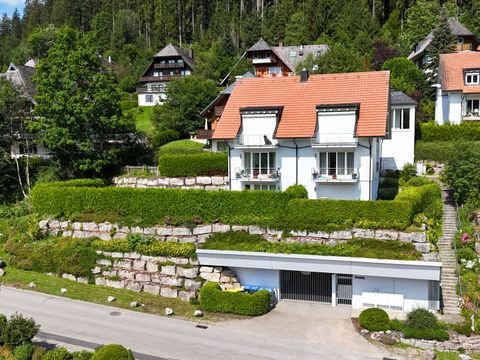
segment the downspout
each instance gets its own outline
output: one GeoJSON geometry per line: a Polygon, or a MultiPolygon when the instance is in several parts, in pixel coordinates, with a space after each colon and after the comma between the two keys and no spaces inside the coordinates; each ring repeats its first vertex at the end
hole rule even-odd
{"type": "Polygon", "coordinates": [[[295,184],[298,185],[298,144],[297,144],[295,139],[293,139],[293,142],[295,146],[295,151],[296,167],[296,180],[295,184]]]}
{"type": "Polygon", "coordinates": [[[229,143],[227,141],[228,153],[228,175],[229,191],[231,191],[231,148],[229,143]]]}
{"type": "Polygon", "coordinates": [[[372,167],[373,169],[372,162],[372,139],[370,138],[368,138],[369,142],[369,147],[363,145],[359,143],[358,144],[359,147],[362,147],[369,150],[369,157],[370,155],[369,162],[369,181],[368,179],[369,185],[369,200],[371,200],[371,196],[372,190],[371,192],[372,173],[372,167]]]}

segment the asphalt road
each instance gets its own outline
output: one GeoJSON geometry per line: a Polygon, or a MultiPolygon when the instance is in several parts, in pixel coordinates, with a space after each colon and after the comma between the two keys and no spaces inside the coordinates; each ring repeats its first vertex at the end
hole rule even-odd
{"type": "Polygon", "coordinates": [[[368,347],[368,352],[348,349],[348,346],[342,348],[330,347],[304,339],[279,337],[272,331],[261,331],[254,329],[210,325],[206,328],[198,328],[195,323],[172,318],[168,318],[78,301],[17,289],[2,287],[0,293],[0,312],[8,315],[18,312],[34,318],[41,326],[40,338],[92,349],[100,344],[119,343],[135,351],[137,359],[146,360],[155,360],[172,359],[176,360],[249,359],[273,359],[278,360],[303,359],[363,359],[383,359],[382,354],[372,351],[374,347],[368,347]]]}

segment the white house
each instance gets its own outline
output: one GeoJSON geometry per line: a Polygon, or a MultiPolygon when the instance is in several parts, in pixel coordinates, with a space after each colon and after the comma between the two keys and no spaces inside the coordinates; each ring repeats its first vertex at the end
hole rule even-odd
{"type": "Polygon", "coordinates": [[[138,100],[138,106],[153,106],[161,104],[166,100],[165,90],[168,82],[182,77],[191,75],[194,68],[193,51],[188,52],[172,44],[168,44],[163,49],[153,56],[153,61],[138,81],[141,87],[137,88],[138,100]]]}
{"type": "Polygon", "coordinates": [[[391,91],[390,102],[390,137],[383,140],[381,149],[382,169],[401,170],[406,163],[414,164],[415,126],[415,114],[417,102],[403,93],[398,91],[391,91]]]}
{"type": "Polygon", "coordinates": [[[459,124],[464,121],[480,121],[480,52],[473,52],[467,51],[465,52],[440,55],[439,74],[439,82],[436,86],[435,120],[437,124],[444,124],[446,123],[459,124]]]}
{"type": "Polygon", "coordinates": [[[380,169],[384,158],[383,164],[395,169],[405,162],[413,162],[414,118],[414,102],[410,99],[405,103],[398,103],[394,109],[409,109],[412,125],[407,125],[407,117],[400,117],[400,126],[409,127],[398,132],[392,131],[389,120],[390,104],[389,71],[317,75],[309,76],[306,71],[297,76],[270,78],[248,78],[239,80],[229,97],[212,137],[212,150],[228,149],[229,155],[230,190],[284,190],[294,184],[303,184],[308,191],[309,198],[322,198],[374,200],[377,196],[380,169]],[[382,144],[388,140],[387,145],[382,154],[382,144]],[[408,142],[403,143],[404,137],[408,137],[408,142]]]}

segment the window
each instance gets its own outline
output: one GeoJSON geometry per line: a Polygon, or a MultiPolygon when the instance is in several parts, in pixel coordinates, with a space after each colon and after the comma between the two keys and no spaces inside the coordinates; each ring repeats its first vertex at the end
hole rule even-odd
{"type": "Polygon", "coordinates": [[[479,83],[479,73],[477,72],[467,72],[465,75],[465,84],[468,85],[478,85],[479,83]]]}
{"type": "Polygon", "coordinates": [[[290,51],[289,56],[292,57],[296,57],[297,56],[297,52],[295,51],[290,51]]]}
{"type": "Polygon", "coordinates": [[[269,73],[272,74],[280,74],[281,72],[281,68],[279,67],[270,67],[269,69],[269,73]]]}
{"type": "Polygon", "coordinates": [[[480,104],[480,99],[467,99],[466,105],[466,114],[479,114],[480,104]]]}
{"type": "Polygon", "coordinates": [[[154,78],[155,77],[159,77],[160,76],[160,72],[156,71],[153,73],[154,78]]]}
{"type": "Polygon", "coordinates": [[[392,128],[395,129],[410,129],[410,109],[406,108],[407,109],[393,109],[392,112],[392,121],[393,125],[392,128]]]}
{"type": "Polygon", "coordinates": [[[354,152],[321,152],[319,155],[319,163],[320,175],[351,175],[354,171],[354,152]]]}
{"type": "Polygon", "coordinates": [[[268,177],[274,175],[276,168],[276,152],[263,152],[259,153],[253,152],[244,152],[244,165],[245,171],[249,177],[257,178],[261,175],[268,177]]]}
{"type": "Polygon", "coordinates": [[[245,190],[255,190],[272,191],[276,191],[276,185],[272,184],[245,184],[245,190]]]}
{"type": "Polygon", "coordinates": [[[153,103],[153,95],[146,95],[145,98],[145,102],[148,103],[153,103]]]}
{"type": "Polygon", "coordinates": [[[464,38],[462,37],[456,37],[455,42],[456,40],[456,44],[463,44],[464,42],[464,38]]]}

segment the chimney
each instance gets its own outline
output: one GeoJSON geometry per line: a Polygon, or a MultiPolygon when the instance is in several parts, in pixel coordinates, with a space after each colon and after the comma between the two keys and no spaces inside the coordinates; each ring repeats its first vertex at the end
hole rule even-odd
{"type": "Polygon", "coordinates": [[[279,47],[283,47],[283,43],[281,40],[278,45],[279,47]]]}
{"type": "Polygon", "coordinates": [[[309,72],[305,68],[301,71],[300,72],[300,81],[301,83],[309,81],[308,80],[309,76],[309,72]]]}
{"type": "Polygon", "coordinates": [[[111,65],[112,61],[112,57],[110,56],[108,56],[108,63],[110,63],[111,65]]]}
{"type": "Polygon", "coordinates": [[[194,59],[194,55],[193,48],[190,48],[188,51],[188,53],[189,57],[193,60],[194,59]]]}

